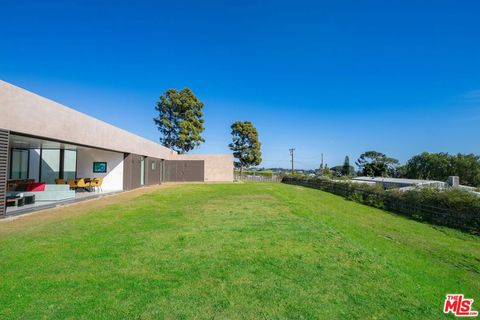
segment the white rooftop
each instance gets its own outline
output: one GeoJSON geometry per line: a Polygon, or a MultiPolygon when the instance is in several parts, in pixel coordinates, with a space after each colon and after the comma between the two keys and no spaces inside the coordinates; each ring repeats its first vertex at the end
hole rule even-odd
{"type": "Polygon", "coordinates": [[[363,177],[358,177],[351,179],[354,181],[376,182],[381,183],[395,183],[402,184],[417,185],[427,183],[439,182],[441,181],[429,180],[411,179],[397,178],[393,178],[375,177],[361,176],[363,177]]]}

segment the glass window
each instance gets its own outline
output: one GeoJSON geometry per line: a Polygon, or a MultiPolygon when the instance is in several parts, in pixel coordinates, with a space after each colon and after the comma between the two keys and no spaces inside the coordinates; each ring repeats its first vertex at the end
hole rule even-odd
{"type": "Polygon", "coordinates": [[[40,181],[49,184],[55,184],[55,179],[59,178],[60,164],[60,149],[43,149],[41,152],[41,174],[40,181]]]}
{"type": "Polygon", "coordinates": [[[29,152],[29,174],[28,178],[37,181],[39,181],[40,158],[40,149],[30,149],[29,152]]]}
{"type": "Polygon", "coordinates": [[[160,163],[159,170],[160,178],[160,182],[164,182],[164,160],[161,160],[160,163]]]}
{"type": "Polygon", "coordinates": [[[11,166],[11,172],[10,179],[27,179],[28,177],[28,167],[29,152],[28,150],[16,149],[12,149],[11,166]]]}
{"type": "Polygon", "coordinates": [[[75,179],[76,175],[76,162],[77,154],[75,150],[64,150],[64,172],[63,177],[65,180],[70,179],[75,179]]]}
{"type": "Polygon", "coordinates": [[[141,157],[141,165],[140,184],[142,187],[145,183],[145,157],[141,157]]]}

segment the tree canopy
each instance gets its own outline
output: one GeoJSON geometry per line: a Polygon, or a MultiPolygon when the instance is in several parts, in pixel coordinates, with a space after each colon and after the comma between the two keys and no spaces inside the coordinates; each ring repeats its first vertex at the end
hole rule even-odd
{"type": "Polygon", "coordinates": [[[204,130],[204,123],[202,109],[204,105],[194,94],[189,88],[185,88],[179,91],[175,89],[169,89],[161,95],[159,100],[156,105],[156,109],[159,113],[158,117],[154,118],[154,121],[161,134],[160,141],[163,145],[180,153],[185,153],[197,147],[206,140],[200,135],[204,130]]]}
{"type": "MultiPolygon", "coordinates": [[[[343,165],[338,165],[333,167],[329,169],[327,167],[327,170],[334,174],[333,175],[338,177],[343,176],[351,176],[355,174],[355,168],[352,166],[350,164],[349,156],[345,156],[344,162],[343,165]]],[[[323,170],[322,173],[324,173],[323,170]]]]}
{"type": "Polygon", "coordinates": [[[235,165],[241,172],[243,168],[260,164],[262,160],[261,157],[261,144],[259,141],[257,130],[251,122],[247,121],[237,121],[231,125],[232,143],[228,144],[233,153],[236,160],[235,165]]]}
{"type": "Polygon", "coordinates": [[[343,176],[350,176],[354,175],[355,171],[355,169],[353,166],[349,166],[349,170],[347,171],[350,173],[344,174],[344,173],[346,169],[344,165],[339,165],[332,167],[328,170],[330,171],[336,176],[338,177],[343,176]]]}
{"type": "Polygon", "coordinates": [[[351,175],[352,172],[350,164],[349,156],[345,156],[344,163],[341,170],[342,174],[342,175],[347,176],[351,175]]]}
{"type": "Polygon", "coordinates": [[[425,152],[411,158],[405,166],[405,175],[407,178],[418,179],[425,179],[445,181],[450,176],[459,176],[462,184],[473,186],[480,186],[480,156],[472,154],[463,154],[451,155],[447,153],[431,153],[425,152]]]}
{"type": "Polygon", "coordinates": [[[368,151],[360,155],[360,156],[356,163],[363,175],[370,176],[382,176],[395,175],[396,168],[399,164],[399,161],[396,159],[388,157],[384,154],[380,152],[374,151],[368,151]]]}

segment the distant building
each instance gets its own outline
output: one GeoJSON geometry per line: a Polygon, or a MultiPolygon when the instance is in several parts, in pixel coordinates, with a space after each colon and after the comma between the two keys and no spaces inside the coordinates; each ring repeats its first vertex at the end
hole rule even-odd
{"type": "Polygon", "coordinates": [[[444,182],[432,180],[408,179],[400,178],[393,178],[375,177],[371,177],[363,176],[361,177],[352,178],[352,182],[353,182],[382,185],[385,189],[394,188],[400,188],[421,186],[425,186],[442,187],[440,188],[446,187],[446,183],[444,182]]]}
{"type": "Polygon", "coordinates": [[[480,195],[480,193],[476,192],[476,188],[462,185],[460,185],[459,177],[455,176],[450,176],[446,182],[431,180],[411,179],[397,178],[371,177],[364,176],[360,177],[352,178],[351,182],[360,183],[375,185],[381,185],[385,189],[390,189],[397,188],[405,191],[413,188],[424,187],[432,187],[440,189],[452,188],[458,188],[471,193],[478,195],[480,195]]]}

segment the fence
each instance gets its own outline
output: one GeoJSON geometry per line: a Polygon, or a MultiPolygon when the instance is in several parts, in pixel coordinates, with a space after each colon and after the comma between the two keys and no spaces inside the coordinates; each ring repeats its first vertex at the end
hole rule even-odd
{"type": "Polygon", "coordinates": [[[282,181],[284,183],[304,186],[329,192],[361,203],[395,212],[417,220],[425,221],[433,224],[455,228],[475,234],[480,234],[480,217],[479,206],[468,208],[459,206],[458,211],[453,208],[449,208],[437,206],[433,206],[408,199],[402,196],[402,194],[388,191],[379,192],[366,189],[367,186],[362,187],[346,182],[334,182],[326,180],[320,180],[285,177],[282,181]]]}
{"type": "Polygon", "coordinates": [[[234,176],[235,180],[239,181],[258,182],[263,182],[278,183],[282,182],[282,177],[273,175],[273,176],[253,175],[245,175],[235,174],[234,176]]]}

